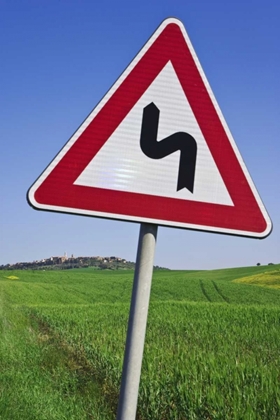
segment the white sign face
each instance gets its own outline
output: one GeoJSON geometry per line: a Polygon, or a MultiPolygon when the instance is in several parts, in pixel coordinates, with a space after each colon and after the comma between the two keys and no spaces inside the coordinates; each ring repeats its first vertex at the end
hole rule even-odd
{"type": "Polygon", "coordinates": [[[80,185],[153,195],[179,199],[213,203],[218,204],[233,205],[224,183],[205,140],[175,72],[171,62],[168,62],[161,72],[99,151],[75,182],[76,185],[80,185]],[[178,191],[176,187],[177,183],[180,154],[180,149],[162,159],[155,160],[148,157],[142,152],[139,142],[142,122],[143,109],[153,101],[160,110],[160,116],[158,130],[158,141],[172,135],[173,133],[188,131],[197,141],[197,152],[194,189],[193,193],[185,188],[178,191]]]}
{"type": "Polygon", "coordinates": [[[132,221],[262,238],[270,234],[272,224],[247,170],[220,110],[205,76],[182,23],[176,19],[167,19],[161,25],[110,90],[30,189],[28,195],[29,202],[34,208],[132,221]]]}

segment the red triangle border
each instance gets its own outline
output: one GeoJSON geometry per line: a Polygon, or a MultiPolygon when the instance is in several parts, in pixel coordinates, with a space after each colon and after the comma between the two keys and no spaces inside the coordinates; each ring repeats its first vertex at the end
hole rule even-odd
{"type": "Polygon", "coordinates": [[[52,163],[31,188],[28,195],[30,203],[37,208],[81,214],[88,214],[124,220],[147,221],[157,224],[257,237],[267,236],[271,229],[271,223],[268,216],[225,124],[218,111],[210,89],[206,84],[204,75],[180,22],[174,19],[169,19],[162,24],[150,41],[151,45],[145,46],[131,64],[132,68],[117,88],[113,87],[108,93],[109,97],[91,121],[86,126],[68,150],[57,157],[58,162],[52,163]],[[75,185],[75,181],[157,76],[169,60],[171,62],[210,150],[234,205],[230,206],[155,196],[75,185]]]}

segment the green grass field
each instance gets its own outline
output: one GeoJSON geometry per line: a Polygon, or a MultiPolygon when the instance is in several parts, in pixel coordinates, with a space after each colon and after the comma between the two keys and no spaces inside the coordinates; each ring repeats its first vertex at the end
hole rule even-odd
{"type": "MultiPolygon", "coordinates": [[[[280,419],[280,357],[280,265],[206,271],[158,271],[154,272],[138,406],[138,418],[142,420],[219,420],[275,420],[280,419]]],[[[1,331],[0,354],[0,420],[83,419],[107,420],[115,419],[117,406],[133,276],[133,271],[99,271],[88,269],[61,271],[0,271],[0,325],[1,331]]]]}

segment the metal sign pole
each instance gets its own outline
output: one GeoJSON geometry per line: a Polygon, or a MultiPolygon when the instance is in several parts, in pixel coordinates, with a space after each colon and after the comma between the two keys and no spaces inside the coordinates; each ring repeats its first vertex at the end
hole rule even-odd
{"type": "Polygon", "coordinates": [[[121,387],[118,407],[117,420],[134,420],[136,417],[138,394],[144,346],[148,312],[154,259],[157,231],[158,225],[142,223],[140,229],[135,271],[130,310],[122,375],[121,387]]]}

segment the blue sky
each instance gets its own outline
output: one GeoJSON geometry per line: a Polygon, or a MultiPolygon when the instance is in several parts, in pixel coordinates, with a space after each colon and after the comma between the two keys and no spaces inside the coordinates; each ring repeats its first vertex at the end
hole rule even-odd
{"type": "Polygon", "coordinates": [[[280,263],[280,200],[279,195],[280,167],[279,163],[280,149],[279,135],[280,131],[280,80],[279,76],[280,54],[279,44],[280,34],[280,5],[278,0],[233,2],[200,0],[194,1],[171,0],[134,2],[121,0],[117,2],[110,0],[101,2],[85,1],[0,1],[0,58],[1,62],[0,95],[1,122],[0,127],[1,154],[0,183],[2,197],[0,207],[0,264],[33,260],[65,253],[79,255],[115,255],[135,261],[138,240],[139,224],[69,215],[35,211],[26,203],[27,190],[116,80],[162,21],[170,16],[179,18],[184,24],[206,75],[247,167],[272,220],[274,228],[272,234],[264,240],[250,239],[170,228],[159,227],[155,264],[180,269],[203,269],[273,263],[280,263]]]}

